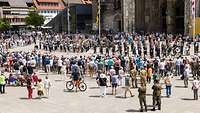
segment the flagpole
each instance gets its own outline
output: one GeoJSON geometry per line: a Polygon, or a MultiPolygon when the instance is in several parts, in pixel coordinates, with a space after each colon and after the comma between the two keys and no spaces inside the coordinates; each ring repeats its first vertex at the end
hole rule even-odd
{"type": "MultiPolygon", "coordinates": [[[[193,26],[194,26],[194,31],[193,32],[194,32],[194,39],[195,39],[195,35],[196,35],[196,6],[195,6],[195,10],[194,10],[194,23],[193,23],[193,26]]],[[[196,5],[196,4],[195,4],[196,5]]]]}
{"type": "Polygon", "coordinates": [[[101,37],[101,15],[100,17],[101,13],[101,0],[98,0],[99,4],[98,2],[99,6],[98,5],[99,10],[99,24],[98,22],[99,26],[98,25],[99,28],[99,41],[101,37]]]}
{"type": "Polygon", "coordinates": [[[69,12],[70,8],[69,0],[67,0],[67,23],[68,35],[70,34],[70,20],[69,15],[70,17],[69,13],[70,15],[70,10],[69,12]]]}
{"type": "Polygon", "coordinates": [[[193,40],[195,40],[195,36],[196,32],[195,29],[196,31],[196,0],[193,0],[194,4],[193,5],[192,11],[193,10],[193,40]],[[193,9],[193,8],[194,8],[195,9],[193,9]]]}

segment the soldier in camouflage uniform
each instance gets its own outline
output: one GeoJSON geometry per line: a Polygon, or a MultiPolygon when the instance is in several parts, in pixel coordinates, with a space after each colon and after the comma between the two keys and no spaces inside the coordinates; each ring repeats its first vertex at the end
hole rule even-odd
{"type": "Polygon", "coordinates": [[[155,80],[153,87],[152,86],[153,92],[153,107],[152,111],[156,111],[155,110],[156,105],[158,105],[158,110],[161,110],[161,92],[162,88],[160,82],[159,84],[159,80],[155,80]]]}
{"type": "Polygon", "coordinates": [[[199,68],[199,64],[197,59],[193,59],[193,62],[191,64],[192,72],[193,76],[197,76],[198,68],[199,68]]]}
{"type": "Polygon", "coordinates": [[[141,87],[139,87],[138,92],[139,92],[138,99],[139,97],[140,107],[140,112],[143,112],[143,105],[144,103],[145,111],[147,111],[146,97],[146,87],[143,82],[142,84],[141,82],[141,87]]]}
{"type": "Polygon", "coordinates": [[[200,60],[199,58],[198,63],[197,76],[198,80],[200,80],[200,60]]]}
{"type": "Polygon", "coordinates": [[[140,72],[141,83],[143,83],[146,87],[146,83],[147,81],[146,80],[147,76],[147,72],[144,68],[143,66],[142,69],[140,72]]]}
{"type": "Polygon", "coordinates": [[[137,71],[134,66],[133,66],[130,72],[131,77],[132,81],[133,88],[137,88],[137,71]]]}

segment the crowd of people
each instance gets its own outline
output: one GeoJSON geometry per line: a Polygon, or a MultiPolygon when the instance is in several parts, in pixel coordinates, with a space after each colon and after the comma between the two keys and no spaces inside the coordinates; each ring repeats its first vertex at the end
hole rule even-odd
{"type": "Polygon", "coordinates": [[[198,53],[200,47],[199,42],[200,38],[198,37],[193,40],[188,36],[176,35],[169,34],[149,33],[142,35],[135,33],[129,34],[125,33],[121,33],[110,35],[102,35],[102,39],[99,39],[97,35],[87,35],[77,34],[70,36],[69,36],[65,34],[57,34],[45,33],[47,34],[42,34],[39,39],[40,40],[38,46],[37,44],[37,48],[52,52],[52,51],[71,52],[80,52],[89,51],[91,48],[94,49],[94,53],[96,53],[98,49],[101,54],[119,53],[122,54],[122,52],[126,54],[130,54],[142,56],[148,56],[151,58],[153,58],[157,56],[161,57],[165,57],[170,55],[174,56],[178,55],[190,55],[191,50],[190,52],[192,46],[194,46],[194,53],[198,53]]]}
{"type": "Polygon", "coordinates": [[[90,35],[90,36],[78,34],[71,36],[64,34],[47,33],[35,34],[25,37],[19,36],[18,41],[13,38],[6,39],[1,45],[2,53],[0,59],[1,66],[5,69],[1,70],[0,81],[0,88],[1,93],[5,93],[5,87],[6,83],[10,85],[27,85],[28,94],[28,98],[32,99],[32,93],[34,88],[37,87],[37,93],[40,98],[44,95],[44,91],[48,97],[51,83],[47,75],[43,81],[39,76],[38,70],[42,70],[46,73],[56,73],[62,76],[66,79],[66,77],[71,77],[75,82],[80,79],[84,79],[84,77],[88,76],[92,78],[95,77],[97,84],[100,88],[100,93],[101,97],[105,97],[107,93],[107,88],[112,87],[112,95],[117,95],[117,91],[118,87],[122,87],[123,81],[125,86],[124,97],[125,99],[129,91],[131,98],[133,95],[130,88],[138,88],[140,107],[141,105],[141,111],[147,111],[146,98],[146,86],[152,84],[153,96],[153,111],[157,105],[159,110],[161,109],[161,91],[164,87],[160,84],[165,83],[166,96],[170,98],[172,87],[172,78],[176,76],[183,80],[184,87],[188,88],[188,84],[189,78],[193,78],[192,88],[194,92],[194,99],[198,100],[198,90],[200,87],[200,56],[196,54],[192,56],[190,50],[191,46],[194,46],[194,53],[199,53],[199,46],[200,39],[192,40],[186,36],[166,34],[157,34],[159,33],[140,35],[135,33],[131,34],[121,33],[110,36],[102,36],[102,39],[98,39],[95,35],[90,35]],[[20,45],[32,44],[35,43],[35,49],[31,52],[19,52],[15,51],[13,52],[5,51],[6,49],[20,45]],[[94,54],[75,56],[65,56],[59,57],[52,53],[52,51],[69,52],[80,52],[89,51],[90,49],[94,51],[94,54]],[[5,77],[5,72],[9,72],[9,77],[5,77]]]}

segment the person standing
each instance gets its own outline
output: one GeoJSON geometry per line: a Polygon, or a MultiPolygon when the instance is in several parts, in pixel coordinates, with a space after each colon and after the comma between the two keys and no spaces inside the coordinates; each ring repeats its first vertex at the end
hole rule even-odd
{"type": "Polygon", "coordinates": [[[188,87],[188,83],[189,77],[191,73],[191,71],[187,65],[186,68],[184,72],[184,76],[183,74],[184,78],[184,83],[186,89],[188,87]]]}
{"type": "Polygon", "coordinates": [[[159,71],[161,75],[161,77],[164,77],[165,75],[165,67],[166,65],[164,59],[160,62],[159,66],[160,70],[159,71]]]}
{"type": "Polygon", "coordinates": [[[170,76],[169,75],[168,73],[165,79],[166,93],[167,97],[170,97],[171,93],[171,89],[172,85],[170,76]]]}
{"type": "Polygon", "coordinates": [[[147,72],[144,68],[145,67],[141,67],[142,69],[140,72],[141,83],[142,82],[143,82],[145,86],[146,84],[147,72]]]}
{"type": "Polygon", "coordinates": [[[177,57],[175,64],[176,62],[176,76],[180,76],[180,71],[181,59],[179,56],[178,59],[177,57]]]}
{"type": "Polygon", "coordinates": [[[130,89],[131,87],[131,77],[128,75],[129,76],[125,77],[125,97],[124,95],[125,99],[128,91],[129,92],[132,98],[133,96],[133,95],[130,89]]]}
{"type": "Polygon", "coordinates": [[[107,79],[106,76],[103,72],[100,72],[99,82],[100,90],[101,97],[105,97],[106,95],[107,79]]]}
{"type": "Polygon", "coordinates": [[[155,83],[156,80],[160,80],[161,78],[160,73],[159,75],[158,70],[155,70],[154,74],[153,74],[152,78],[155,83]]]}
{"type": "Polygon", "coordinates": [[[149,66],[147,70],[147,83],[151,84],[149,83],[151,83],[151,79],[153,72],[153,70],[151,66],[149,66]]]}
{"type": "Polygon", "coordinates": [[[159,84],[159,80],[155,80],[153,87],[152,85],[153,93],[153,107],[152,111],[155,111],[155,107],[158,106],[158,110],[161,110],[161,92],[162,88],[160,82],[159,84]]]}
{"type": "Polygon", "coordinates": [[[32,99],[32,91],[33,93],[32,81],[31,77],[28,77],[27,80],[27,85],[28,95],[28,99],[32,99]]]}
{"type": "Polygon", "coordinates": [[[38,80],[37,89],[37,93],[39,98],[41,99],[44,94],[43,90],[44,88],[44,84],[42,83],[42,79],[40,79],[38,80]]]}
{"type": "Polygon", "coordinates": [[[51,85],[50,78],[49,80],[48,76],[46,76],[44,82],[44,87],[47,98],[49,97],[49,92],[51,85]]]}
{"type": "Polygon", "coordinates": [[[30,63],[28,63],[27,70],[29,76],[31,76],[33,73],[33,69],[30,63]]]}
{"type": "Polygon", "coordinates": [[[143,82],[142,84],[141,82],[141,87],[139,87],[138,92],[139,92],[138,99],[139,97],[140,108],[140,112],[143,112],[143,105],[145,108],[146,113],[147,112],[147,108],[146,99],[146,87],[143,82]]]}
{"type": "Polygon", "coordinates": [[[111,76],[111,80],[112,90],[112,95],[116,95],[116,91],[118,84],[119,79],[119,75],[115,74],[111,76]]]}
{"type": "Polygon", "coordinates": [[[133,68],[132,68],[130,73],[132,81],[133,88],[137,88],[137,71],[133,65],[133,68]]]}
{"type": "Polygon", "coordinates": [[[61,69],[63,65],[63,60],[62,62],[61,58],[59,58],[58,63],[58,74],[61,74],[61,69]]]}
{"type": "Polygon", "coordinates": [[[192,83],[192,88],[194,95],[194,100],[198,100],[198,90],[200,87],[200,81],[196,79],[198,78],[196,77],[194,77],[194,79],[192,83]]]}
{"type": "Polygon", "coordinates": [[[6,78],[3,72],[0,74],[0,93],[3,94],[5,93],[5,88],[6,82],[6,78]]]}

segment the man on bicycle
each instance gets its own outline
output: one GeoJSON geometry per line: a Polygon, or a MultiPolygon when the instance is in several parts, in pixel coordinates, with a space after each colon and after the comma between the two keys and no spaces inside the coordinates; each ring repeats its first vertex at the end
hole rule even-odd
{"type": "Polygon", "coordinates": [[[74,83],[76,87],[77,87],[80,81],[80,77],[81,79],[80,75],[80,71],[79,66],[75,63],[73,63],[71,67],[72,75],[71,76],[74,83]]]}

